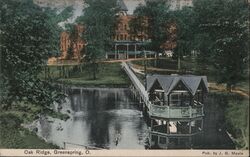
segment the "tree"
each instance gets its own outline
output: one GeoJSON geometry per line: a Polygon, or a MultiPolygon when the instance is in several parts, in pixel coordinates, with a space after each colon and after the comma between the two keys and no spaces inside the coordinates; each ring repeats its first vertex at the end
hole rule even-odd
{"type": "Polygon", "coordinates": [[[176,24],[177,28],[176,37],[177,35],[176,43],[177,41],[176,46],[174,49],[174,58],[178,58],[179,61],[184,57],[182,56],[191,55],[191,51],[194,50],[193,42],[194,38],[195,19],[193,11],[194,10],[190,7],[185,7],[180,10],[173,11],[171,14],[171,18],[176,24]]]}
{"type": "MultiPolygon", "coordinates": [[[[138,15],[139,16],[136,16],[129,21],[129,27],[130,25],[129,33],[134,36],[138,38],[139,39],[141,40],[139,41],[143,41],[144,36],[147,34],[148,23],[147,22],[147,17],[138,15]]],[[[140,6],[141,8],[144,6],[140,6]]]]}
{"type": "Polygon", "coordinates": [[[75,42],[76,44],[76,42],[78,38],[78,34],[76,30],[76,25],[74,24],[68,24],[64,26],[66,27],[66,29],[69,34],[70,44],[67,50],[67,54],[66,58],[68,59],[72,59],[74,56],[74,47],[73,49],[75,42]]]}
{"type": "Polygon", "coordinates": [[[87,41],[87,45],[84,60],[87,65],[87,67],[89,67],[94,79],[98,78],[97,77],[96,75],[98,71],[98,60],[102,57],[104,56],[106,51],[110,50],[112,40],[112,36],[114,35],[116,20],[116,15],[118,11],[117,5],[116,4],[116,0],[86,0],[85,2],[88,7],[84,9],[84,13],[83,17],[79,18],[80,22],[84,23],[85,27],[85,31],[83,36],[85,41],[87,41]]]}
{"type": "MultiPolygon", "coordinates": [[[[53,34],[51,34],[51,40],[51,44],[53,47],[53,51],[51,51],[50,56],[58,56],[58,54],[60,46],[60,34],[63,30],[63,25],[62,28],[59,24],[63,22],[72,16],[73,16],[73,9],[75,9],[71,6],[67,7],[60,12],[58,14],[58,9],[52,9],[48,7],[46,8],[42,8],[45,10],[42,12],[46,13],[47,17],[46,19],[46,23],[49,28],[53,34]]],[[[67,25],[65,25],[66,28],[67,30],[67,25]]]]}
{"type": "Polygon", "coordinates": [[[49,52],[53,49],[53,32],[50,28],[47,20],[48,18],[47,14],[39,7],[34,4],[32,0],[25,0],[21,1],[17,0],[4,0],[0,2],[0,9],[1,21],[0,25],[1,51],[1,67],[2,85],[7,92],[3,97],[1,94],[1,106],[6,109],[10,108],[13,102],[21,102],[19,101],[29,102],[35,105],[39,105],[43,107],[43,109],[50,109],[53,102],[59,102],[63,96],[63,95],[56,90],[54,86],[47,82],[41,80],[38,76],[46,62],[49,56],[49,52]]]}
{"type": "MultiPolygon", "coordinates": [[[[211,38],[208,33],[204,33],[200,34],[195,34],[194,39],[194,50],[198,52],[196,59],[197,67],[196,67],[200,74],[205,75],[207,75],[208,66],[213,64],[212,61],[212,52],[213,42],[211,38]]],[[[214,69],[209,69],[212,70],[214,69]]]]}
{"type": "Polygon", "coordinates": [[[245,72],[247,62],[246,61],[248,56],[247,52],[248,30],[248,5],[247,1],[243,0],[194,0],[194,13],[197,19],[197,34],[199,34],[199,37],[207,37],[205,38],[199,38],[198,45],[198,49],[202,57],[208,56],[207,60],[213,64],[215,75],[217,78],[218,83],[226,83],[229,90],[238,82],[244,79],[245,72]]]}
{"type": "Polygon", "coordinates": [[[145,16],[147,19],[147,25],[146,32],[148,35],[149,39],[151,39],[151,42],[148,48],[157,52],[157,54],[162,51],[161,46],[167,39],[166,24],[167,26],[169,15],[169,8],[166,0],[155,0],[153,1],[146,1],[146,5],[142,5],[138,6],[134,12],[134,15],[138,18],[134,19],[139,21],[135,22],[134,20],[131,24],[130,28],[133,30],[139,31],[143,29],[145,26],[142,22],[141,24],[141,18],[142,20],[145,16]],[[139,26],[137,29],[138,24],[139,22],[139,26]]]}

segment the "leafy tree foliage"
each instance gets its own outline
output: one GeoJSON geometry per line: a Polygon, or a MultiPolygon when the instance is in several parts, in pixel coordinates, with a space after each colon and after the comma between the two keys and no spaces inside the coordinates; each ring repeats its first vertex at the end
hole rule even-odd
{"type": "Polygon", "coordinates": [[[176,23],[177,27],[177,45],[175,49],[174,50],[174,56],[179,56],[182,58],[183,56],[190,55],[192,50],[194,49],[193,43],[195,30],[195,19],[193,11],[193,9],[189,7],[184,7],[183,9],[176,11],[172,12],[171,15],[172,15],[171,19],[176,23]]]}
{"type": "Polygon", "coordinates": [[[161,44],[165,42],[167,39],[166,24],[167,26],[169,15],[169,8],[166,0],[156,0],[152,1],[146,1],[146,5],[142,5],[138,6],[134,12],[134,15],[138,17],[135,19],[139,21],[135,22],[133,22],[133,20],[130,26],[131,29],[137,31],[141,31],[139,30],[144,29],[145,25],[144,23],[139,24],[139,28],[138,25],[143,17],[147,17],[148,21],[147,23],[147,27],[146,31],[148,35],[151,40],[151,44],[149,46],[150,49],[160,53],[161,49],[161,44]]]}
{"type": "Polygon", "coordinates": [[[4,0],[0,2],[0,9],[1,21],[0,25],[1,51],[1,61],[2,87],[8,92],[3,95],[1,94],[1,106],[6,109],[11,107],[12,102],[24,101],[30,102],[36,105],[42,105],[46,109],[50,108],[50,106],[54,101],[58,101],[64,96],[55,90],[54,86],[47,82],[40,80],[38,76],[46,62],[50,51],[53,50],[53,31],[48,23],[48,17],[41,8],[33,4],[33,0],[4,0]]]}
{"type": "Polygon", "coordinates": [[[86,0],[85,2],[88,6],[88,7],[84,9],[84,16],[78,19],[85,25],[85,31],[83,36],[85,41],[87,41],[87,45],[84,60],[93,75],[93,79],[96,79],[96,75],[98,71],[98,59],[104,56],[106,51],[110,50],[112,39],[111,37],[114,35],[115,26],[116,22],[116,15],[118,11],[118,9],[116,4],[116,0],[86,0]]]}
{"type": "Polygon", "coordinates": [[[248,5],[247,1],[243,0],[194,0],[194,13],[196,17],[197,29],[197,35],[196,37],[197,49],[200,53],[198,61],[205,61],[213,64],[215,71],[215,76],[217,76],[218,83],[226,83],[229,90],[238,82],[244,79],[248,53],[247,54],[248,28],[248,5]]]}
{"type": "MultiPolygon", "coordinates": [[[[42,12],[46,13],[47,17],[48,17],[46,20],[47,25],[53,34],[51,34],[52,39],[51,44],[53,46],[53,50],[51,52],[50,50],[50,55],[53,56],[58,56],[58,54],[60,46],[60,34],[63,30],[63,28],[58,25],[63,22],[72,16],[73,16],[73,8],[74,7],[70,6],[68,7],[67,7],[60,12],[58,14],[58,10],[56,9],[52,9],[48,7],[46,8],[42,8],[45,10],[42,12]]],[[[67,28],[67,25],[64,26],[67,28]]]]}
{"type": "MultiPolygon", "coordinates": [[[[130,29],[129,32],[130,34],[136,37],[141,41],[143,41],[144,35],[145,34],[147,34],[147,30],[148,26],[147,17],[138,15],[136,16],[132,19],[129,22],[130,29]]],[[[139,9],[140,8],[143,8],[143,5],[142,7],[140,3],[139,9]]]]}

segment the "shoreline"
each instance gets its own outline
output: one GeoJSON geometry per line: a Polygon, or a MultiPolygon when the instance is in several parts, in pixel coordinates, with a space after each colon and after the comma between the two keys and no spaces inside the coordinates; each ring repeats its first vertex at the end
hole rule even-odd
{"type": "Polygon", "coordinates": [[[55,83],[58,85],[66,87],[84,88],[130,88],[128,87],[132,84],[80,84],[82,83],[77,84],[61,81],[56,81],[55,83]]]}

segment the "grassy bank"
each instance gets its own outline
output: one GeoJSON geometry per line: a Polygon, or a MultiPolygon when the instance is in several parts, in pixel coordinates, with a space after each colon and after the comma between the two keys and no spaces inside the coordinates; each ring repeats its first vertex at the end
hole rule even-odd
{"type": "Polygon", "coordinates": [[[95,80],[92,79],[92,75],[87,69],[83,68],[81,72],[72,73],[70,77],[66,78],[60,78],[56,80],[58,82],[63,84],[76,85],[92,87],[92,86],[103,87],[126,87],[130,83],[128,78],[125,73],[121,67],[120,63],[100,63],[99,67],[99,71],[97,75],[97,79],[95,80]]]}
{"type": "MultiPolygon", "coordinates": [[[[230,134],[231,138],[235,144],[236,148],[239,149],[248,149],[249,147],[249,99],[236,93],[235,93],[224,91],[211,90],[209,93],[210,96],[214,96],[218,100],[214,101],[218,103],[219,104],[206,104],[209,105],[219,105],[221,109],[221,110],[217,112],[223,112],[223,119],[224,119],[222,123],[224,125],[220,125],[219,127],[224,129],[230,134]]],[[[220,123],[222,122],[217,122],[220,123]]]]}
{"type": "MultiPolygon", "coordinates": [[[[38,116],[42,111],[42,107],[40,106],[34,105],[27,103],[22,102],[18,102],[11,105],[13,106],[7,110],[2,110],[4,109],[0,108],[0,148],[17,148],[15,149],[24,148],[30,148],[34,149],[38,148],[49,149],[59,148],[59,147],[50,143],[48,143],[44,140],[37,136],[36,133],[29,130],[21,126],[23,125],[20,124],[27,124],[39,118],[38,116]]],[[[43,111],[47,113],[46,114],[46,115],[64,120],[69,119],[68,115],[63,114],[58,112],[54,112],[51,110],[47,110],[49,111],[43,111]]]]}
{"type": "Polygon", "coordinates": [[[32,132],[25,128],[21,127],[21,123],[25,120],[19,117],[18,114],[10,113],[0,113],[0,148],[22,149],[53,149],[60,148],[54,144],[48,143],[44,140],[38,137],[35,133],[36,132],[32,132]]]}

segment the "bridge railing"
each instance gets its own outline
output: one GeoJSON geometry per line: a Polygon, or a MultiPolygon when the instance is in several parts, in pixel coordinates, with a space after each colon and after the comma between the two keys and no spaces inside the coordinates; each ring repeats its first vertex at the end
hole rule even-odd
{"type": "Polygon", "coordinates": [[[151,104],[151,107],[149,112],[151,116],[166,118],[194,118],[199,117],[204,115],[203,110],[203,105],[195,106],[182,107],[170,106],[160,106],[151,104]]]}
{"type": "Polygon", "coordinates": [[[123,62],[122,65],[127,73],[129,77],[133,84],[140,94],[141,96],[144,100],[144,102],[147,102],[148,98],[148,94],[145,89],[144,85],[142,84],[134,73],[131,69],[127,64],[128,63],[123,62]]]}

